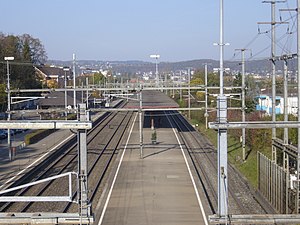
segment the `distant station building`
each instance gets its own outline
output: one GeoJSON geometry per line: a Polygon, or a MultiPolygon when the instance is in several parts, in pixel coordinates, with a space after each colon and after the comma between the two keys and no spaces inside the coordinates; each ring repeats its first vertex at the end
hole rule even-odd
{"type": "Polygon", "coordinates": [[[73,75],[72,70],[66,71],[65,71],[63,67],[47,66],[36,66],[35,69],[37,75],[46,86],[50,88],[60,88],[64,87],[64,81],[66,75],[66,79],[69,80],[73,79],[73,75]]]}
{"type": "MultiPolygon", "coordinates": [[[[46,95],[45,98],[41,99],[38,100],[37,104],[40,109],[52,109],[65,108],[65,93],[63,92],[53,92],[46,95]]],[[[69,108],[73,108],[74,101],[73,92],[67,92],[67,107],[69,108]]],[[[77,104],[82,103],[82,101],[85,99],[82,99],[82,94],[78,92],[76,95],[76,102],[77,104]]]]}

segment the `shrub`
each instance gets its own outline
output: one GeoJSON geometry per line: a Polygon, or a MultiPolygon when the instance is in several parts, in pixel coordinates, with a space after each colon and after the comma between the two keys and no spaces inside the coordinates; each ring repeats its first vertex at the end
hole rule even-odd
{"type": "Polygon", "coordinates": [[[38,130],[28,134],[25,136],[25,140],[24,140],[26,144],[26,145],[33,144],[46,137],[57,130],[53,129],[51,130],[38,130]]]}

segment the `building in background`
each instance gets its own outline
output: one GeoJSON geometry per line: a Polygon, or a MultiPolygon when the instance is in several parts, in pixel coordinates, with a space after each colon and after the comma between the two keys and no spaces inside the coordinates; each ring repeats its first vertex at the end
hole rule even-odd
{"type": "MultiPolygon", "coordinates": [[[[265,112],[267,115],[271,115],[272,113],[272,99],[270,96],[266,95],[261,95],[256,97],[256,110],[265,112]]],[[[288,114],[289,114],[297,115],[298,109],[298,105],[297,107],[298,102],[298,98],[296,97],[288,97],[287,101],[288,109],[288,114]]],[[[276,107],[275,105],[276,114],[283,114],[284,112],[284,98],[279,96],[276,96],[276,107]]]]}

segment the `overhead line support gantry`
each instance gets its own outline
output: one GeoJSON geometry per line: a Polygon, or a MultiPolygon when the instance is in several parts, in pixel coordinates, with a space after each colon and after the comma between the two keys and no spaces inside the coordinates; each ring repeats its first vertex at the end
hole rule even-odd
{"type": "MultiPolygon", "coordinates": [[[[276,120],[276,66],[275,61],[276,49],[276,42],[275,25],[278,24],[285,24],[288,22],[276,22],[275,17],[275,5],[278,3],[284,3],[287,1],[277,1],[271,0],[273,1],[264,1],[261,3],[270,3],[271,5],[271,22],[258,22],[258,24],[270,24],[271,26],[271,31],[272,35],[271,40],[271,59],[270,59],[272,63],[272,121],[275,122],[276,120]]],[[[273,145],[272,148],[272,161],[276,161],[277,156],[276,153],[276,149],[273,145]]],[[[276,139],[276,128],[272,128],[272,139],[276,139]]]]}

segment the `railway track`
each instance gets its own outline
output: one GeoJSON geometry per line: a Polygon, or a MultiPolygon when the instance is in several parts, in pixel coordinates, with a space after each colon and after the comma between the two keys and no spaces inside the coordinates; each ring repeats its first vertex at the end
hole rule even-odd
{"type": "MultiPolygon", "coordinates": [[[[193,164],[209,206],[211,214],[215,214],[217,211],[217,153],[215,149],[204,136],[199,134],[179,112],[170,111],[165,113],[172,125],[177,128],[193,164]]],[[[264,209],[260,205],[252,194],[246,181],[237,173],[233,167],[229,163],[228,170],[228,183],[229,188],[228,192],[229,200],[229,214],[257,214],[266,213],[264,209]]]]}
{"type": "MultiPolygon", "coordinates": [[[[88,149],[88,183],[90,191],[88,195],[90,202],[97,201],[97,197],[99,197],[101,192],[101,184],[105,183],[105,177],[118,151],[120,143],[129,123],[131,119],[132,113],[112,113],[103,120],[89,132],[87,141],[88,149]]],[[[23,180],[24,183],[31,182],[55,175],[73,171],[77,171],[77,145],[73,144],[71,147],[62,149],[57,153],[45,162],[29,176],[23,180]]],[[[17,203],[9,202],[1,206],[1,212],[78,212],[78,204],[57,202],[53,203],[41,202],[33,202],[17,203]]],[[[26,188],[14,193],[17,196],[46,196],[65,195],[68,191],[68,185],[62,185],[68,183],[67,178],[59,178],[59,179],[46,182],[46,183],[26,188]]],[[[78,183],[73,179],[72,186],[72,190],[75,190],[72,197],[75,202],[77,198],[78,183]]],[[[93,206],[97,204],[92,204],[93,206]]]]}
{"type": "MultiPolygon", "coordinates": [[[[110,172],[110,167],[116,156],[123,137],[132,118],[132,113],[126,112],[112,113],[103,120],[89,132],[88,139],[88,181],[89,189],[88,198],[92,203],[93,211],[101,195],[107,176],[110,172]]],[[[215,214],[217,210],[217,161],[216,152],[213,146],[188,123],[182,115],[177,112],[172,111],[168,111],[165,116],[168,123],[173,127],[177,128],[179,133],[197,173],[201,187],[207,200],[211,214],[215,214]]],[[[237,175],[233,169],[229,165],[229,198],[230,214],[257,213],[262,213],[263,209],[256,202],[253,197],[250,197],[246,182],[237,175]]],[[[74,143],[71,147],[63,149],[49,159],[51,162],[44,162],[31,176],[31,180],[26,179],[26,182],[43,179],[43,178],[71,171],[77,171],[77,148],[74,143]]],[[[8,203],[4,204],[0,207],[1,212],[78,212],[78,204],[57,202],[53,203],[38,202],[38,203],[28,202],[30,203],[8,203]]],[[[68,192],[68,186],[62,184],[67,183],[66,177],[52,181],[16,192],[13,194],[23,196],[41,196],[64,195],[68,192]]],[[[77,198],[78,183],[74,181],[72,183],[73,194],[72,198],[75,202],[77,198]]]]}

